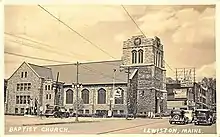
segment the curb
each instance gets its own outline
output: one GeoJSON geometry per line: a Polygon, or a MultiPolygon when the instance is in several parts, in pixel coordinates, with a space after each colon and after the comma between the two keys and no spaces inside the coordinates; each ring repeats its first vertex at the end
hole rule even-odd
{"type": "Polygon", "coordinates": [[[65,124],[79,123],[88,123],[97,122],[101,122],[99,121],[81,121],[77,122],[74,121],[70,122],[57,122],[49,123],[45,123],[31,124],[22,124],[22,126],[32,126],[45,125],[52,125],[65,124]]]}

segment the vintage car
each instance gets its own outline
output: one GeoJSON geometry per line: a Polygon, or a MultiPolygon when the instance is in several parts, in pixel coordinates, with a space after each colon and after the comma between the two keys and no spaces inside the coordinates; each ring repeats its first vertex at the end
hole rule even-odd
{"type": "Polygon", "coordinates": [[[189,120],[185,115],[185,111],[184,110],[174,109],[176,110],[172,110],[171,117],[169,120],[170,125],[171,124],[176,123],[174,124],[178,123],[182,124],[186,124],[190,121],[189,120]]]}
{"type": "Polygon", "coordinates": [[[56,118],[65,118],[63,117],[68,118],[70,115],[69,111],[68,113],[67,111],[64,107],[56,106],[51,106],[47,108],[44,115],[47,117],[52,116],[56,118]]]}
{"type": "Polygon", "coordinates": [[[212,112],[208,109],[196,109],[195,111],[194,120],[194,124],[197,125],[204,124],[208,125],[212,125],[213,123],[213,119],[212,112]]]}
{"type": "Polygon", "coordinates": [[[216,115],[216,111],[213,111],[212,115],[213,117],[213,123],[216,123],[217,116],[216,115]]]}

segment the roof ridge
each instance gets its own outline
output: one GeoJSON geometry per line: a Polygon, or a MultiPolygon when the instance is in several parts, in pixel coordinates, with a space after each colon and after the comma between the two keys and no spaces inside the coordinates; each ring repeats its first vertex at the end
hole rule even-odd
{"type": "Polygon", "coordinates": [[[39,67],[42,67],[48,69],[52,69],[45,66],[42,66],[30,63],[27,64],[32,65],[39,67]]]}
{"type": "MultiPolygon", "coordinates": [[[[82,64],[88,64],[97,63],[110,62],[123,61],[120,59],[116,60],[111,60],[97,61],[85,62],[79,63],[82,64]]],[[[62,63],[64,64],[60,64],[48,65],[44,65],[44,67],[57,66],[71,65],[76,65],[76,63],[66,63],[68,64],[62,63]]]]}
{"type": "Polygon", "coordinates": [[[119,60],[108,60],[98,61],[84,62],[80,64],[88,64],[93,63],[97,63],[110,62],[123,61],[120,59],[121,60],[117,59],[119,60]]]}

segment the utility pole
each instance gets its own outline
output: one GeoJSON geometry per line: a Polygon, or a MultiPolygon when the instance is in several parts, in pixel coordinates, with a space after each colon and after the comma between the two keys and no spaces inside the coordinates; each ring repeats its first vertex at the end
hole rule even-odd
{"type": "Polygon", "coordinates": [[[54,105],[58,105],[59,103],[58,104],[59,99],[57,97],[58,90],[59,86],[58,82],[59,76],[59,71],[57,74],[57,78],[55,84],[54,83],[53,88],[55,85],[55,94],[54,101],[54,105]]]}
{"type": "Polygon", "coordinates": [[[112,102],[114,101],[115,97],[114,98],[115,86],[115,75],[116,69],[113,69],[113,74],[114,72],[113,77],[113,85],[112,94],[110,96],[110,108],[111,118],[112,116],[112,106],[113,108],[112,104],[114,104],[112,102]]]}
{"type": "Polygon", "coordinates": [[[177,72],[177,67],[176,70],[176,81],[178,85],[178,81],[177,72]]]}
{"type": "Polygon", "coordinates": [[[78,122],[79,121],[78,118],[78,103],[79,105],[78,100],[78,90],[79,82],[78,78],[79,72],[78,71],[79,63],[77,60],[76,67],[77,67],[76,72],[76,114],[75,121],[78,122]]]}

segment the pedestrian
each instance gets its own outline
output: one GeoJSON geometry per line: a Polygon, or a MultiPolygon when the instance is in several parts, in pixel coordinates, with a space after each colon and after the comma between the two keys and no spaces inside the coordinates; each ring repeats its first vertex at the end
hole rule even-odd
{"type": "Polygon", "coordinates": [[[173,113],[175,109],[175,107],[173,107],[173,109],[171,111],[171,117],[173,117],[173,113]]]}
{"type": "Polygon", "coordinates": [[[44,107],[40,106],[40,117],[42,120],[43,112],[43,108],[44,107]]]}

